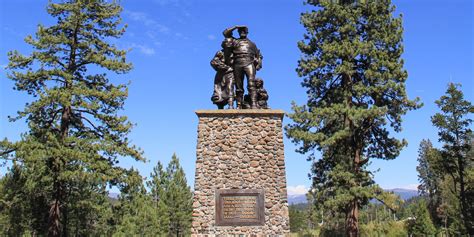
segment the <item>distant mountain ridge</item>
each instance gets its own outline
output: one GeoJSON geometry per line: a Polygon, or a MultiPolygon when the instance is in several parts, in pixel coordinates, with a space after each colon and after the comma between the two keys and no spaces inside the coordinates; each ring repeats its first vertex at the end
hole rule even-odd
{"type": "Polygon", "coordinates": [[[409,189],[399,188],[395,188],[393,189],[384,189],[387,191],[391,191],[400,196],[402,200],[407,200],[413,197],[418,196],[419,196],[418,190],[409,189]]]}
{"type": "MultiPolygon", "coordinates": [[[[391,191],[398,195],[399,195],[402,200],[407,200],[413,197],[418,196],[418,190],[399,188],[395,188],[393,189],[385,189],[385,191],[391,191]]],[[[307,203],[306,194],[297,194],[295,195],[288,195],[288,202],[290,205],[294,204],[307,203]]]]}
{"type": "Polygon", "coordinates": [[[293,195],[288,195],[288,202],[290,205],[295,204],[303,203],[307,203],[306,194],[297,194],[293,195]]]}

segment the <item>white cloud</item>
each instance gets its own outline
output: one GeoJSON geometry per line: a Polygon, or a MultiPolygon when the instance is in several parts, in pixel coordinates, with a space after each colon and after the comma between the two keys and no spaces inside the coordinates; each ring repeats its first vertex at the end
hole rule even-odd
{"type": "Polygon", "coordinates": [[[191,15],[191,13],[185,10],[184,9],[183,14],[185,17],[190,17],[191,15]]]}
{"type": "Polygon", "coordinates": [[[152,48],[145,45],[137,44],[134,43],[130,46],[133,48],[139,49],[142,54],[149,55],[153,55],[155,54],[155,50],[152,48]]]}
{"type": "Polygon", "coordinates": [[[149,25],[155,23],[155,21],[148,18],[147,14],[146,14],[142,12],[138,12],[126,10],[125,9],[124,13],[133,20],[135,21],[139,21],[144,23],[145,25],[149,25]]]}
{"type": "Polygon", "coordinates": [[[210,34],[206,37],[210,40],[215,40],[216,38],[216,36],[214,35],[210,34]]]}
{"type": "Polygon", "coordinates": [[[404,189],[417,190],[419,185],[419,184],[409,184],[405,186],[400,187],[404,189]]]}
{"type": "Polygon", "coordinates": [[[296,186],[288,186],[287,189],[288,195],[302,195],[307,193],[309,189],[307,188],[303,185],[298,185],[296,186]]]}
{"type": "Polygon", "coordinates": [[[172,4],[176,6],[179,6],[179,0],[155,0],[153,1],[162,6],[172,4]]]}
{"type": "Polygon", "coordinates": [[[159,25],[158,23],[154,25],[155,29],[156,27],[158,31],[162,33],[167,33],[169,32],[169,28],[164,25],[160,24],[159,25]]]}
{"type": "Polygon", "coordinates": [[[182,40],[190,40],[188,39],[190,38],[185,35],[179,32],[176,32],[175,35],[176,38],[182,40]]]}
{"type": "Polygon", "coordinates": [[[123,12],[132,20],[136,21],[141,22],[146,26],[148,26],[159,32],[163,33],[167,33],[169,32],[169,28],[168,27],[164,25],[159,23],[153,19],[149,17],[147,13],[127,10],[123,12]]]}
{"type": "Polygon", "coordinates": [[[414,190],[418,190],[418,188],[419,184],[415,184],[417,183],[413,184],[409,184],[397,186],[392,186],[384,187],[382,188],[390,190],[395,189],[403,189],[414,190]]]}
{"type": "Polygon", "coordinates": [[[162,42],[158,40],[159,38],[159,37],[155,31],[154,31],[148,30],[150,31],[146,31],[145,34],[153,43],[153,44],[157,46],[161,46],[162,44],[162,42]]]}

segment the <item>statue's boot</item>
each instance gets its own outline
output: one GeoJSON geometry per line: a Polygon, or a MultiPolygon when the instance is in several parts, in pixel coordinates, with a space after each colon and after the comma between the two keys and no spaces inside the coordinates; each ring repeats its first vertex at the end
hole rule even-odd
{"type": "Polygon", "coordinates": [[[234,109],[234,102],[232,98],[231,97],[228,101],[228,106],[229,104],[228,109],[234,109]]]}
{"type": "Polygon", "coordinates": [[[237,105],[237,109],[242,109],[243,107],[243,100],[244,96],[242,92],[242,94],[238,93],[237,93],[236,97],[237,105]]]}
{"type": "Polygon", "coordinates": [[[257,104],[257,92],[254,90],[250,92],[250,103],[251,109],[257,109],[259,108],[257,104]]]}

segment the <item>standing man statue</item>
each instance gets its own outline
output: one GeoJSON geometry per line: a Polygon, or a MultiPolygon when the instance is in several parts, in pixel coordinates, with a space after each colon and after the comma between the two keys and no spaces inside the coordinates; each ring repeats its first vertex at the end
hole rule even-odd
{"type": "Polygon", "coordinates": [[[228,58],[231,52],[234,80],[236,89],[235,94],[238,108],[242,110],[244,102],[244,77],[247,77],[247,88],[249,96],[251,109],[258,109],[257,100],[257,92],[255,80],[257,70],[261,69],[262,65],[262,60],[263,58],[259,50],[253,42],[247,38],[248,32],[248,28],[245,26],[234,26],[224,30],[223,34],[225,38],[224,42],[227,42],[226,47],[223,51],[226,53],[225,58],[228,58]],[[237,29],[239,34],[239,38],[234,38],[232,34],[235,29],[237,29]]]}

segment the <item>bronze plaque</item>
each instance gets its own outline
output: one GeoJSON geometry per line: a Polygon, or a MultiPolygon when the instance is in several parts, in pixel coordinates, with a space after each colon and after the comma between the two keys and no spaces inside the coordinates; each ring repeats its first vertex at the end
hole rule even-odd
{"type": "Polygon", "coordinates": [[[236,189],[223,189],[219,190],[216,190],[216,226],[239,226],[260,225],[264,225],[264,190],[236,189]]]}

